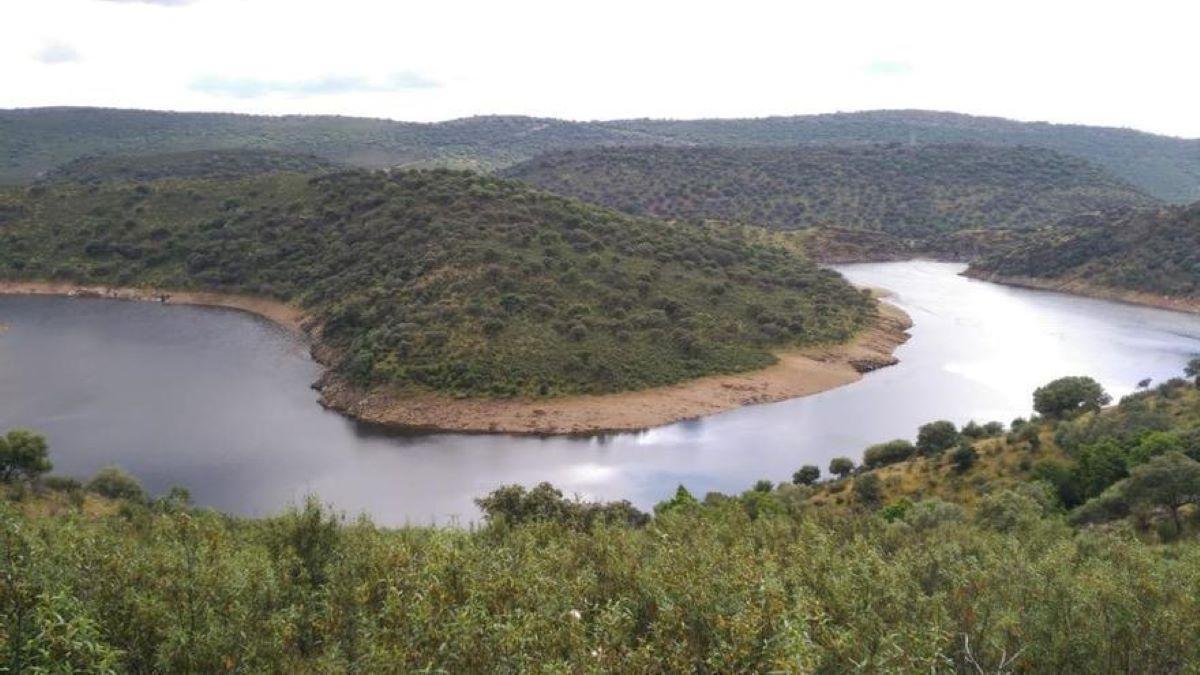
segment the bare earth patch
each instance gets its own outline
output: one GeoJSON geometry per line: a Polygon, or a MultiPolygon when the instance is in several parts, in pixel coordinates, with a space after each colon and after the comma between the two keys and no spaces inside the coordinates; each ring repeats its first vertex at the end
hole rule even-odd
{"type": "MultiPolygon", "coordinates": [[[[878,320],[847,344],[814,347],[777,354],[779,362],[767,368],[748,372],[700,378],[674,385],[618,394],[574,396],[551,399],[462,399],[430,394],[417,395],[384,389],[365,391],[332,377],[321,378],[321,404],[364,422],[393,427],[450,431],[532,434],[577,434],[639,430],[734,409],[746,405],[772,402],[814,394],[860,380],[864,373],[897,363],[893,350],[908,339],[909,317],[897,307],[880,302],[878,320]]],[[[301,309],[285,303],[249,296],[200,292],[90,286],[66,283],[0,281],[0,295],[60,295],[146,301],[230,308],[257,314],[306,338],[316,329],[301,309]]],[[[332,360],[314,339],[314,357],[323,364],[332,360]]]]}
{"type": "Polygon", "coordinates": [[[962,276],[1000,284],[1029,289],[1052,291],[1093,298],[1146,306],[1175,311],[1194,313],[1200,313],[1200,299],[1180,297],[1100,286],[1075,279],[1046,279],[1030,277],[996,275],[967,269],[962,276]]]}

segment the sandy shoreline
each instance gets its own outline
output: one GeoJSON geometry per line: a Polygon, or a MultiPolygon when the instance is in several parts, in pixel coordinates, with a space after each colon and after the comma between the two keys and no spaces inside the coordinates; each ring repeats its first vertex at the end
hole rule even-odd
{"type": "MultiPolygon", "coordinates": [[[[544,400],[512,399],[458,399],[436,395],[410,395],[381,389],[363,391],[326,374],[319,384],[322,405],[363,422],[402,429],[551,435],[635,431],[752,405],[810,395],[858,381],[867,372],[897,363],[893,350],[908,339],[909,317],[897,307],[881,302],[878,320],[848,344],[816,347],[778,354],[779,363],[757,371],[701,378],[674,385],[620,394],[576,396],[544,400]]],[[[185,291],[172,291],[48,282],[0,281],[0,295],[62,295],[231,308],[259,315],[308,340],[315,328],[301,309],[285,303],[251,296],[185,291]]],[[[311,340],[314,358],[326,366],[331,360],[317,340],[311,340]]]]}
{"type": "Polygon", "coordinates": [[[969,268],[961,274],[967,277],[998,284],[1030,289],[1052,291],[1092,298],[1175,311],[1191,313],[1200,313],[1200,299],[1179,298],[1156,294],[1098,286],[1077,280],[1049,279],[993,274],[977,271],[969,268]]]}

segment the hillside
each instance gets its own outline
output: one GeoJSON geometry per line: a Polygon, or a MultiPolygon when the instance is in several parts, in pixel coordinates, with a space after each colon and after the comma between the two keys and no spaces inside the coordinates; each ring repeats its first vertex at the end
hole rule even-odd
{"type": "MultiPolygon", "coordinates": [[[[1199,203],[1190,206],[1159,209],[1114,211],[1038,232],[1026,241],[999,250],[976,261],[968,272],[974,276],[1056,287],[1088,293],[1130,293],[1192,301],[1200,299],[1200,207],[1199,203]]],[[[1152,303],[1156,298],[1131,295],[1126,299],[1152,303]]]]}
{"type": "Polygon", "coordinates": [[[0,278],[253,294],[303,306],[319,329],[318,353],[340,378],[363,388],[380,387],[461,397],[541,397],[644,389],[707,375],[757,369],[775,363],[774,349],[845,341],[872,322],[875,302],[839,276],[785,250],[753,241],[734,230],[639,219],[533,190],[513,182],[450,170],[378,172],[356,170],[311,176],[286,172],[231,179],[169,179],[147,182],[51,183],[0,192],[0,278]]]}
{"type": "Polygon", "coordinates": [[[204,149],[255,148],[316,155],[338,162],[370,168],[435,165],[488,170],[510,165],[549,151],[617,145],[791,146],[809,144],[915,143],[928,144],[961,143],[1041,147],[1084,159],[1161,199],[1183,203],[1200,199],[1200,139],[1179,139],[1123,129],[1025,122],[928,111],[889,111],[725,120],[626,120],[603,122],[582,122],[509,116],[476,117],[430,124],[331,116],[270,117],[207,113],[183,113],[87,108],[0,109],[0,183],[24,182],[80,156],[106,154],[145,154],[204,149]]]}
{"type": "Polygon", "coordinates": [[[715,219],[756,224],[785,230],[821,226],[884,231],[891,234],[920,237],[966,229],[1028,228],[1049,223],[1077,213],[1123,206],[1147,206],[1155,200],[1083,161],[1041,149],[959,145],[908,146],[891,144],[852,146],[810,146],[790,148],[610,148],[549,153],[505,170],[502,174],[549,190],[632,213],[677,219],[715,219]]]}
{"type": "Polygon", "coordinates": [[[313,173],[344,168],[335,163],[313,155],[291,154],[268,150],[202,150],[139,156],[115,156],[107,155],[83,157],[71,161],[47,173],[43,179],[48,182],[65,181],[88,183],[111,181],[149,181],[167,178],[235,178],[273,172],[313,173]]]}
{"type": "MultiPolygon", "coordinates": [[[[378,527],[364,516],[350,522],[314,498],[271,519],[243,519],[191,506],[185,488],[150,498],[131,475],[106,467],[88,481],[46,474],[55,455],[36,434],[12,430],[0,439],[0,483],[0,646],[13,670],[94,672],[546,672],[1185,672],[1200,659],[1200,515],[1200,444],[1200,396],[1192,383],[1176,380],[1126,399],[1113,409],[1017,422],[1010,431],[974,427],[965,443],[958,429],[934,451],[814,485],[761,482],[739,494],[694,496],[681,486],[646,514],[626,502],[594,503],[566,497],[551,485],[501,487],[476,501],[487,520],[472,528],[378,527]]],[[[820,477],[801,470],[798,483],[820,477]]]]}

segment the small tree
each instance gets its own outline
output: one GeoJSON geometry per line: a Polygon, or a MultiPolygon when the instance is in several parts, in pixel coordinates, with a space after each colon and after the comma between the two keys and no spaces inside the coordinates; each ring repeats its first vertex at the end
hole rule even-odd
{"type": "Polygon", "coordinates": [[[764,493],[768,493],[772,491],[775,485],[770,480],[760,479],[755,484],[752,491],[764,493]]]}
{"type": "Polygon", "coordinates": [[[841,478],[845,478],[853,472],[855,464],[851,459],[844,457],[838,457],[831,460],[829,467],[829,472],[841,478]]]}
{"type": "Polygon", "coordinates": [[[917,447],[920,452],[928,456],[940,454],[958,443],[960,436],[958,430],[951,421],[941,420],[926,424],[920,427],[918,433],[917,447]]]}
{"type": "Polygon", "coordinates": [[[795,472],[793,476],[793,483],[799,485],[812,485],[818,481],[820,477],[820,470],[817,466],[811,465],[805,465],[795,472]]]}
{"type": "Polygon", "coordinates": [[[1177,532],[1182,531],[1179,510],[1183,505],[1200,503],[1200,464],[1179,452],[1171,452],[1151,459],[1148,463],[1135,467],[1126,484],[1125,494],[1129,501],[1135,503],[1139,502],[1164,507],[1169,511],[1177,532]]]}
{"type": "Polygon", "coordinates": [[[951,458],[955,468],[960,473],[967,471],[978,460],[978,455],[974,448],[968,443],[963,443],[952,453],[951,458]]]}
{"type": "Polygon", "coordinates": [[[1196,357],[1191,359],[1185,367],[1185,374],[1189,377],[1194,378],[1197,387],[1200,387],[1200,357],[1196,357]]]}
{"type": "Polygon", "coordinates": [[[871,446],[864,451],[863,462],[864,467],[870,469],[876,468],[905,461],[915,454],[916,449],[911,442],[901,439],[891,441],[871,446]]]}
{"type": "Polygon", "coordinates": [[[19,479],[32,479],[51,470],[52,465],[48,458],[47,444],[45,438],[31,431],[22,429],[13,429],[0,439],[0,481],[6,482],[19,479]]]}
{"type": "Polygon", "coordinates": [[[856,498],[865,506],[869,508],[874,508],[878,507],[882,500],[882,495],[881,482],[878,476],[873,473],[866,473],[858,477],[854,482],[854,493],[856,498]]]}
{"type": "Polygon", "coordinates": [[[1096,412],[1111,401],[1111,397],[1107,394],[1099,383],[1090,377],[1078,376],[1057,379],[1035,390],[1033,397],[1035,410],[1042,415],[1059,418],[1069,418],[1084,412],[1096,412]]]}

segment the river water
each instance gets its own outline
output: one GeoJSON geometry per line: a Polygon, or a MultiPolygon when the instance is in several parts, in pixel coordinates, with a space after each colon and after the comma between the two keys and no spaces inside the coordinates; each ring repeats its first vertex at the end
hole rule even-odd
{"type": "Polygon", "coordinates": [[[607,499],[625,498],[646,509],[682,483],[699,496],[710,490],[740,492],[758,479],[785,480],[802,464],[825,466],[838,454],[858,458],[865,445],[897,437],[913,437],[918,425],[933,419],[1004,421],[1029,413],[1032,389],[1058,376],[1083,373],[1098,378],[1115,397],[1131,392],[1140,379],[1177,376],[1188,358],[1200,352],[1200,316],[991,284],[958,276],[962,265],[915,261],[839,267],[853,282],[892,290],[893,301],[913,317],[912,339],[897,351],[901,364],[868,375],[861,382],[807,398],[756,406],[638,433],[584,438],[537,438],[493,435],[380,433],[321,408],[310,385],[320,373],[301,343],[268,322],[236,311],[108,300],[37,297],[0,298],[0,430],[23,425],[47,434],[57,472],[83,478],[112,462],[138,476],[153,494],[176,484],[190,488],[196,503],[246,515],[269,515],[313,492],[352,516],[364,511],[381,524],[468,522],[478,515],[471,500],[502,484],[550,481],[570,494],[607,499]]]}

